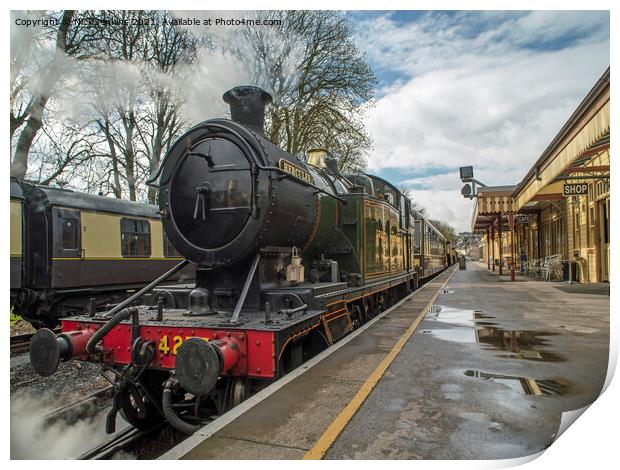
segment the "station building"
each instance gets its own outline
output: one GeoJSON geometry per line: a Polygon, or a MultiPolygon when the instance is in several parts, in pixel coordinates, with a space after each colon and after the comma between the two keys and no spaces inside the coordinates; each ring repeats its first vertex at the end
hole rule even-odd
{"type": "Polygon", "coordinates": [[[509,186],[482,187],[478,189],[472,222],[472,231],[483,234],[483,257],[487,261],[488,269],[514,277],[514,271],[540,270],[546,261],[560,266],[561,274],[558,278],[584,283],[609,282],[610,244],[610,72],[608,68],[566,122],[562,128],[519,183],[509,186]]]}

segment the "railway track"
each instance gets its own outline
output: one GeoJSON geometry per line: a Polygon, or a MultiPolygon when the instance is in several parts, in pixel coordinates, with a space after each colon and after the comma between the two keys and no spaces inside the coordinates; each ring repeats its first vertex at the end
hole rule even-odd
{"type": "Polygon", "coordinates": [[[117,458],[143,460],[151,460],[159,457],[169,450],[177,445],[188,437],[172,427],[168,422],[161,422],[145,430],[139,430],[130,426],[126,427],[110,437],[107,441],[100,444],[85,452],[76,458],[78,460],[107,460],[117,458]]]}
{"type": "Polygon", "coordinates": [[[16,335],[10,337],[10,350],[11,356],[27,352],[29,351],[30,343],[34,333],[28,333],[26,334],[16,335]]]}
{"type": "Polygon", "coordinates": [[[104,460],[112,458],[116,453],[127,450],[128,448],[133,447],[162,429],[166,423],[161,423],[146,430],[139,430],[135,428],[128,427],[120,431],[109,440],[78,456],[76,460],[104,460]]]}
{"type": "Polygon", "coordinates": [[[47,413],[43,416],[45,424],[49,425],[59,421],[63,421],[67,424],[71,425],[80,420],[83,420],[96,415],[99,412],[112,404],[113,394],[113,387],[110,386],[96,391],[76,401],[55,409],[47,413]]]}
{"type": "MultiPolygon", "coordinates": [[[[34,333],[27,333],[25,334],[15,335],[10,337],[10,352],[12,356],[28,352],[30,348],[30,344],[34,333]]],[[[54,334],[58,334],[62,331],[58,328],[53,330],[54,334]]]]}

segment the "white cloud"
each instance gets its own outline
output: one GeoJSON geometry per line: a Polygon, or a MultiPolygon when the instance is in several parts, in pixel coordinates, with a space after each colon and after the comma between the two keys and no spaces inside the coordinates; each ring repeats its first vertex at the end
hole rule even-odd
{"type": "Polygon", "coordinates": [[[387,86],[382,90],[376,106],[368,112],[367,125],[373,136],[375,150],[368,160],[370,172],[393,169],[421,171],[444,168],[452,173],[410,181],[414,198],[427,207],[432,216],[453,223],[458,230],[467,230],[470,224],[472,203],[460,195],[460,181],[456,172],[458,166],[474,164],[476,177],[489,185],[517,184],[566,121],[583,97],[609,64],[609,15],[604,12],[547,12],[522,13],[502,12],[465,12],[454,15],[439,13],[425,15],[411,23],[396,22],[388,15],[360,22],[358,40],[380,72],[397,72],[399,83],[387,86]]]}
{"type": "Polygon", "coordinates": [[[453,190],[413,191],[413,195],[416,201],[426,208],[426,213],[429,218],[447,221],[454,227],[457,232],[467,231],[471,231],[471,219],[474,207],[473,201],[463,198],[460,194],[460,188],[453,190]]]}

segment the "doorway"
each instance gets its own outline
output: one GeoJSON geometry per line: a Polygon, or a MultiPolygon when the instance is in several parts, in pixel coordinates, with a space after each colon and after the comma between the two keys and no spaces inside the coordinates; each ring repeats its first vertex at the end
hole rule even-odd
{"type": "Polygon", "coordinates": [[[610,259],[609,255],[610,247],[610,231],[609,220],[610,198],[608,197],[597,202],[598,210],[598,234],[599,242],[598,263],[600,271],[599,279],[603,282],[609,282],[609,273],[610,259]]]}

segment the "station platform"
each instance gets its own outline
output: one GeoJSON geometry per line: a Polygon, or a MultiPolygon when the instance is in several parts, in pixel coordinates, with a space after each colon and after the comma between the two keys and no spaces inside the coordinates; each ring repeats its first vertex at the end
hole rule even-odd
{"type": "Polygon", "coordinates": [[[491,459],[523,457],[539,452],[551,444],[558,430],[562,412],[581,408],[597,399],[606,377],[609,342],[609,296],[579,291],[578,286],[566,291],[565,284],[517,278],[520,282],[506,282],[479,263],[468,263],[467,270],[459,271],[453,267],[385,313],[322,354],[200,430],[160,458],[167,459],[491,459]]]}

